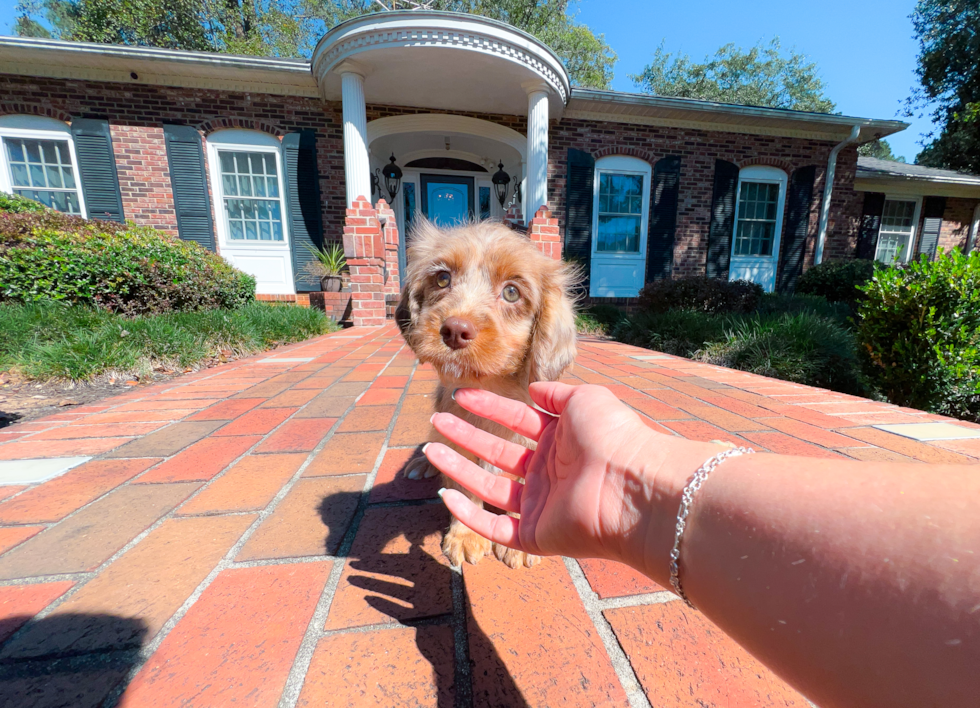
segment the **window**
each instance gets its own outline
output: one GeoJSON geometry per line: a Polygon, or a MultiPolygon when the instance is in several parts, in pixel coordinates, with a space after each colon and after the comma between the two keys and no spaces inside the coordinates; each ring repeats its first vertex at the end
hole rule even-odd
{"type": "Polygon", "coordinates": [[[217,186],[215,190],[215,207],[222,235],[230,245],[254,246],[275,245],[285,246],[286,237],[284,192],[279,140],[273,136],[255,131],[239,130],[223,130],[209,136],[208,143],[213,179],[217,186]]]}
{"type": "Polygon", "coordinates": [[[737,223],[734,248],[734,255],[743,256],[772,256],[776,232],[780,189],[779,184],[743,181],[740,186],[737,215],[737,223]]]}
{"type": "Polygon", "coordinates": [[[914,242],[915,226],[917,220],[918,202],[914,200],[908,200],[886,199],[882,215],[875,258],[882,263],[889,265],[908,261],[911,246],[914,242]]]}
{"type": "Polygon", "coordinates": [[[479,204],[480,220],[488,220],[491,216],[491,187],[479,186],[479,204]]]}
{"type": "Polygon", "coordinates": [[[403,190],[403,196],[405,231],[406,238],[411,231],[414,221],[416,209],[416,184],[413,182],[403,182],[402,188],[403,190]]]}
{"type": "Polygon", "coordinates": [[[644,214],[644,175],[600,171],[598,177],[598,199],[596,243],[596,251],[610,253],[639,253],[642,233],[645,223],[644,214]]]}
{"type": "Polygon", "coordinates": [[[0,188],[9,193],[17,194],[42,203],[61,212],[84,216],[84,205],[78,182],[73,144],[68,126],[61,122],[49,118],[16,115],[0,117],[0,163],[0,188]]]}

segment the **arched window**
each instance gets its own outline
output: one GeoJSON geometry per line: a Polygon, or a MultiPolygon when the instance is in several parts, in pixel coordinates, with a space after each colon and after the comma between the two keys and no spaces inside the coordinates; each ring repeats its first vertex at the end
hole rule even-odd
{"type": "Polygon", "coordinates": [[[652,168],[650,164],[639,158],[617,155],[599,158],[595,164],[593,214],[592,262],[590,280],[590,289],[592,297],[635,297],[644,284],[652,168]]]}
{"type": "Polygon", "coordinates": [[[78,163],[69,126],[56,119],[31,115],[0,115],[0,189],[8,193],[17,194],[42,203],[61,212],[82,216],[86,215],[84,200],[81,191],[76,167],[78,163]]]}
{"type": "Polygon", "coordinates": [[[740,169],[730,267],[730,280],[743,279],[759,283],[768,293],[774,290],[778,262],[788,178],[786,172],[778,168],[766,166],[754,166],[740,169]]]}
{"type": "Polygon", "coordinates": [[[229,129],[215,132],[207,138],[216,215],[222,239],[229,242],[279,243],[284,244],[287,240],[285,215],[286,211],[279,139],[274,136],[257,131],[229,129]]]}

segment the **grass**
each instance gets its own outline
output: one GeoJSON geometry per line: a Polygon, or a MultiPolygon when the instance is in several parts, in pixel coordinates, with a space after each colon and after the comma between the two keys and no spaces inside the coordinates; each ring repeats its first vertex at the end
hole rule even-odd
{"type": "Polygon", "coordinates": [[[86,381],[101,375],[142,376],[159,367],[180,370],[193,367],[230,351],[235,356],[247,355],[335,330],[338,326],[320,311],[299,307],[256,303],[232,310],[224,309],[142,316],[129,318],[86,306],[68,306],[56,303],[8,304],[0,305],[0,371],[15,368],[26,376],[40,380],[86,381]]]}

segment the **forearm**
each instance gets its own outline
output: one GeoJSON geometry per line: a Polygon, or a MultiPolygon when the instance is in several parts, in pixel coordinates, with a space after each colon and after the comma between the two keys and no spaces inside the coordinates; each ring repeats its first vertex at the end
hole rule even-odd
{"type": "MultiPolygon", "coordinates": [[[[696,607],[760,659],[824,707],[851,705],[974,705],[980,692],[980,543],[980,469],[962,466],[880,465],[759,454],[730,459],[711,474],[695,501],[683,541],[681,571],[684,588],[696,607]]],[[[645,548],[634,564],[664,584],[679,494],[669,515],[649,525],[645,548]]],[[[680,488],[700,463],[687,463],[682,474],[657,485],[666,490],[680,488]]],[[[684,456],[700,452],[685,446],[684,456]]],[[[670,500],[658,512],[665,516],[670,500]]]]}

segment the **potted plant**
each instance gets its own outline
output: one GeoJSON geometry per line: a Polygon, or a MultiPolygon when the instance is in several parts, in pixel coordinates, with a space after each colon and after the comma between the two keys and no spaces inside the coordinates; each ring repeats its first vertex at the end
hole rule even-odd
{"type": "Polygon", "coordinates": [[[343,247],[335,243],[331,247],[321,249],[307,248],[316,259],[304,265],[302,271],[307,274],[319,279],[322,291],[329,292],[340,292],[342,288],[342,280],[341,273],[346,264],[343,247]]]}

